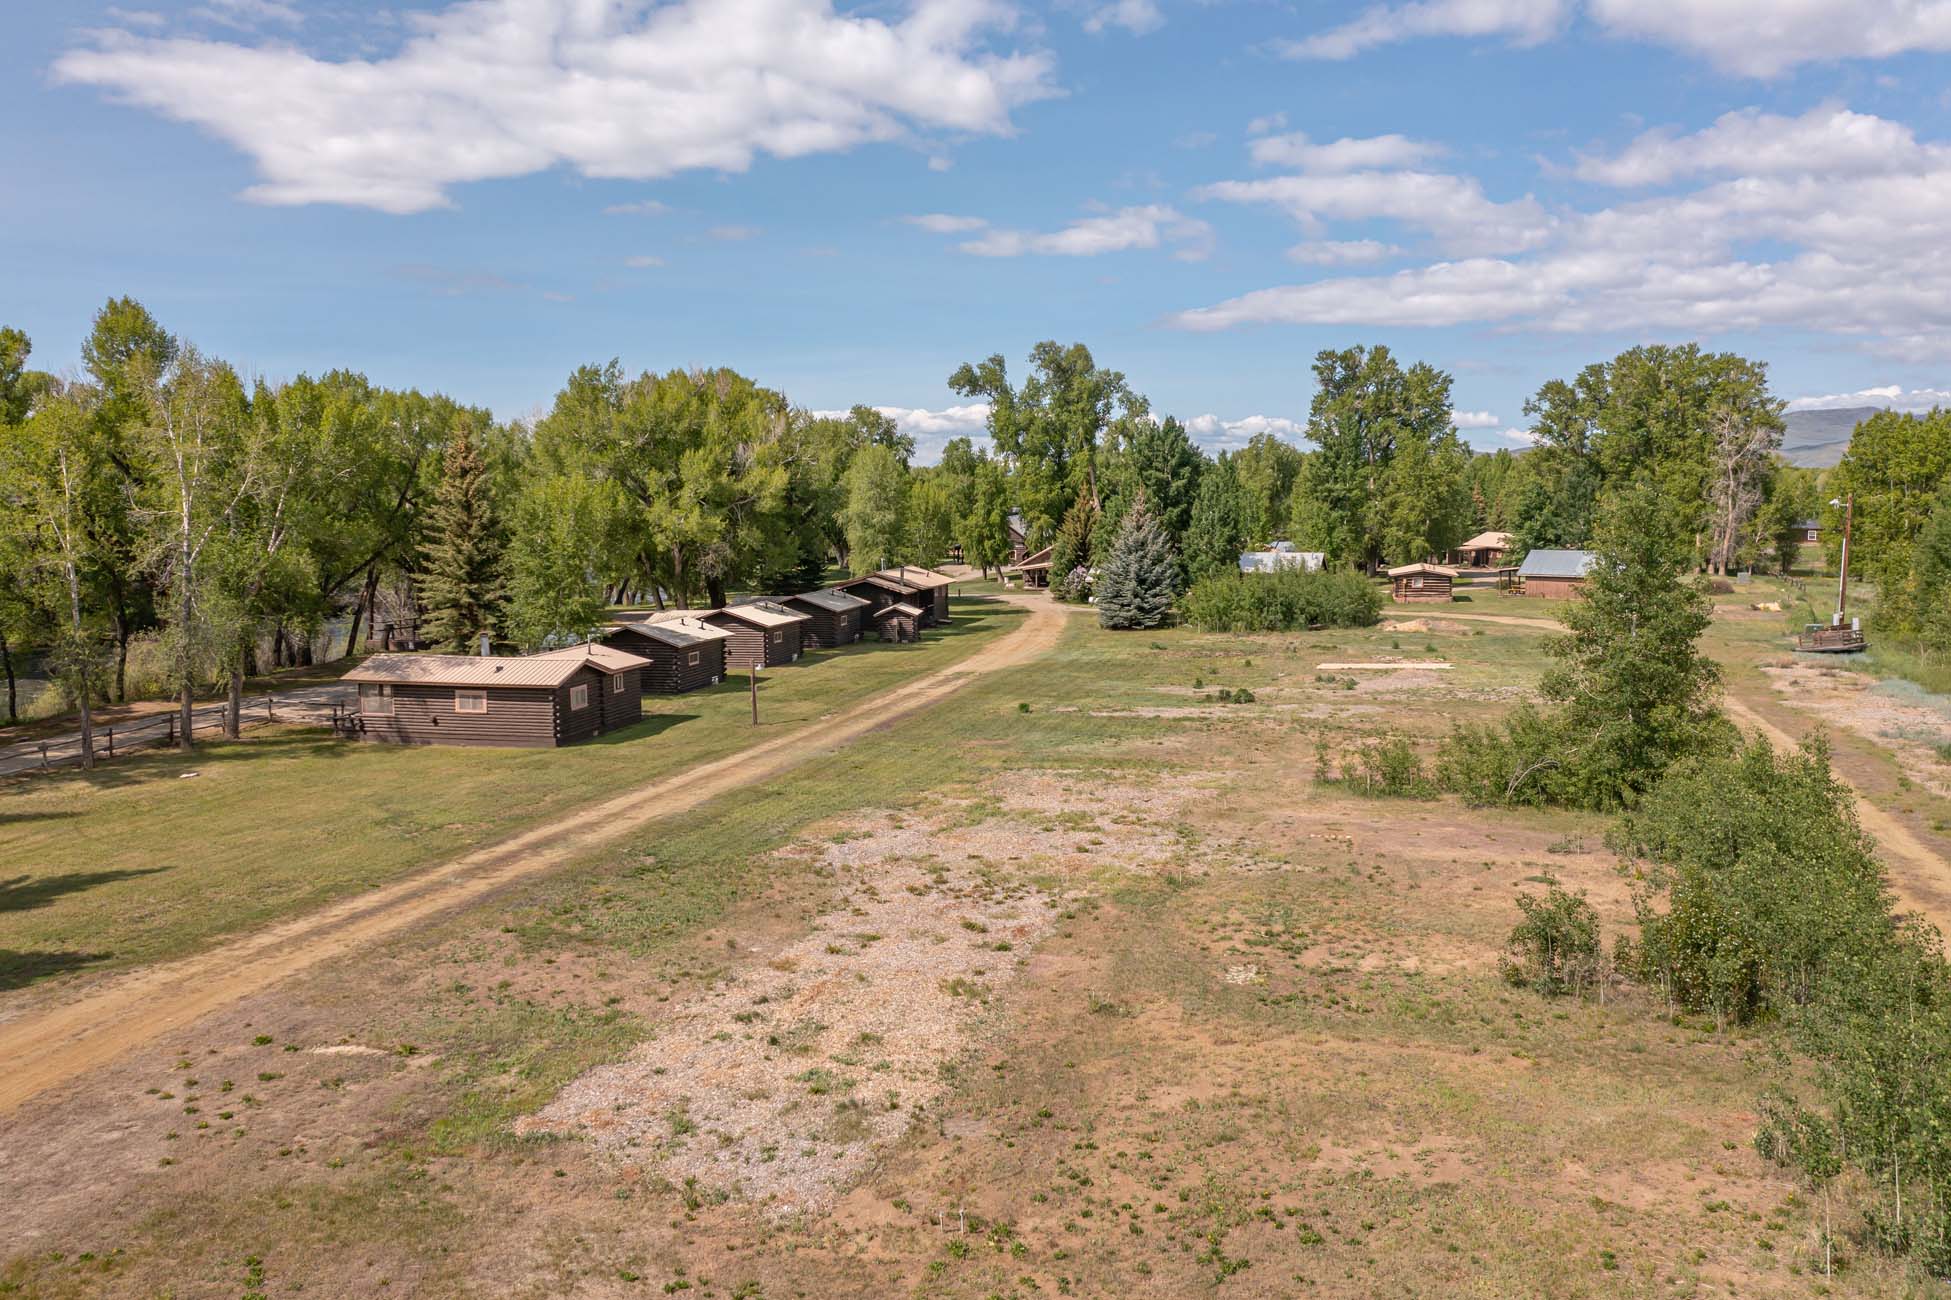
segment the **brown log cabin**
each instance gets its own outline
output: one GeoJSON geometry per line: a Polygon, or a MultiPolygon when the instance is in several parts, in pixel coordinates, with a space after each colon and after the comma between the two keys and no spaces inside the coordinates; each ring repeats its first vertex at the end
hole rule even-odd
{"type": "Polygon", "coordinates": [[[726,645],[732,634],[676,610],[619,618],[606,629],[603,642],[646,660],[640,674],[642,693],[677,694],[705,687],[721,681],[726,674],[726,645]]]}
{"type": "Polygon", "coordinates": [[[778,604],[808,616],[809,622],[802,628],[802,645],[808,649],[831,649],[855,643],[861,635],[863,612],[872,609],[871,602],[839,588],[819,588],[811,591],[780,597],[778,604]]]}
{"type": "Polygon", "coordinates": [[[802,653],[802,628],[811,621],[808,616],[767,600],[748,600],[698,614],[699,620],[731,633],[725,649],[728,668],[743,669],[774,667],[796,661],[802,653]]]}
{"type": "Polygon", "coordinates": [[[949,590],[955,579],[920,566],[905,566],[880,570],[878,576],[894,580],[911,588],[920,599],[910,598],[910,602],[920,607],[926,620],[925,626],[943,625],[949,622],[949,590]]]}
{"type": "Polygon", "coordinates": [[[873,627],[878,638],[885,642],[915,642],[919,640],[924,612],[919,606],[903,601],[883,607],[873,615],[873,627]]]}
{"type": "Polygon", "coordinates": [[[641,718],[640,670],[646,661],[620,649],[592,643],[534,655],[504,657],[433,654],[382,654],[371,656],[341,679],[358,685],[357,734],[365,738],[407,744],[452,744],[503,747],[553,747],[587,739],[631,725],[641,718]]]}
{"type": "Polygon", "coordinates": [[[1417,563],[1388,569],[1393,587],[1393,600],[1398,603],[1416,603],[1420,602],[1449,603],[1453,598],[1453,586],[1458,573],[1454,569],[1427,563],[1417,563]]]}

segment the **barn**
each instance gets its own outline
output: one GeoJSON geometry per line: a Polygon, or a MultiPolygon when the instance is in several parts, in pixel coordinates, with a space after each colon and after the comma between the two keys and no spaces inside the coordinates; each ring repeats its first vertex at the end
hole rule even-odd
{"type": "Polygon", "coordinates": [[[737,669],[773,667],[793,662],[800,657],[802,629],[811,621],[807,615],[766,600],[753,599],[704,612],[699,615],[700,620],[731,634],[725,649],[727,667],[737,669]]]}
{"type": "Polygon", "coordinates": [[[924,612],[919,606],[903,601],[886,606],[875,612],[872,622],[877,638],[885,642],[914,642],[919,640],[924,612]]]}
{"type": "Polygon", "coordinates": [[[802,645],[808,649],[826,649],[848,645],[860,639],[863,611],[871,609],[871,602],[844,590],[833,588],[820,588],[780,598],[779,604],[796,612],[806,614],[810,621],[802,628],[802,645]]]}
{"type": "Polygon", "coordinates": [[[942,625],[949,621],[949,590],[955,580],[932,570],[917,566],[907,566],[881,570],[877,576],[893,580],[910,588],[916,594],[908,600],[923,610],[924,626],[942,625]]]}
{"type": "Polygon", "coordinates": [[[1417,563],[1388,569],[1393,586],[1393,600],[1398,603],[1436,602],[1447,603],[1453,599],[1453,586],[1457,573],[1454,569],[1427,563],[1417,563]]]}
{"type": "Polygon", "coordinates": [[[1527,554],[1518,571],[1525,595],[1550,599],[1565,599],[1579,595],[1595,559],[1590,551],[1563,549],[1537,549],[1527,554]]]}
{"type": "Polygon", "coordinates": [[[675,694],[697,689],[720,682],[726,674],[725,647],[732,634],[677,611],[619,619],[605,631],[604,643],[645,659],[646,665],[640,672],[642,693],[675,694]]]}
{"type": "Polygon", "coordinates": [[[516,658],[434,654],[382,654],[371,656],[341,679],[358,686],[358,733],[365,738],[409,744],[449,744],[506,747],[551,747],[583,740],[632,724],[642,717],[639,672],[646,661],[621,649],[593,644],[516,658]]]}

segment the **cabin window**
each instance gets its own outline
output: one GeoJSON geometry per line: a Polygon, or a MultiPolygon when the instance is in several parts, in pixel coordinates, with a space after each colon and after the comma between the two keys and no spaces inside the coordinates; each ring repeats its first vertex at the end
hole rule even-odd
{"type": "Polygon", "coordinates": [[[696,667],[700,665],[701,661],[701,652],[695,651],[688,652],[687,662],[688,666],[696,667]]]}
{"type": "Polygon", "coordinates": [[[456,690],[454,700],[454,709],[455,713],[476,714],[484,714],[488,711],[487,694],[484,690],[456,690]]]}
{"type": "Polygon", "coordinates": [[[783,632],[775,630],[771,634],[771,643],[775,646],[783,646],[783,632]]]}
{"type": "Polygon", "coordinates": [[[1421,576],[1415,576],[1410,579],[1410,584],[1411,589],[1418,590],[1423,589],[1424,581],[1421,576]]]}
{"type": "Polygon", "coordinates": [[[575,710],[581,710],[587,708],[589,703],[589,693],[587,684],[572,686],[570,693],[570,709],[575,710]]]}
{"type": "Polygon", "coordinates": [[[1807,530],[1806,540],[1812,542],[1819,540],[1818,535],[1818,530],[1814,529],[1807,530]]]}
{"type": "Polygon", "coordinates": [[[610,678],[610,692],[613,694],[619,694],[624,692],[625,688],[624,673],[613,674],[610,678]]]}
{"type": "Polygon", "coordinates": [[[359,689],[360,710],[362,714],[381,716],[391,716],[394,712],[392,689],[391,684],[360,684],[359,689]]]}

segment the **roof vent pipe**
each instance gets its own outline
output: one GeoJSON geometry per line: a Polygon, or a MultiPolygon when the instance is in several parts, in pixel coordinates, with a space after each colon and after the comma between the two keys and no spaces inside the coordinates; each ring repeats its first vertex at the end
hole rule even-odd
{"type": "Polygon", "coordinates": [[[479,635],[478,642],[478,653],[480,657],[491,657],[490,636],[484,632],[479,635]]]}

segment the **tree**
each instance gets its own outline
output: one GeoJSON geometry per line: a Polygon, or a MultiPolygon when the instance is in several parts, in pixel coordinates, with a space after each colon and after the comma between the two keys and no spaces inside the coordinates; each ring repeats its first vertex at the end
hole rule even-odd
{"type": "Polygon", "coordinates": [[[1580,802],[1598,808],[1631,806],[1668,766],[1687,756],[1716,750],[1729,740],[1729,728],[1718,712],[1719,670],[1700,652],[1697,641],[1711,620],[1711,603],[1699,584],[1681,581],[1690,551],[1659,488],[1650,479],[1635,482],[1609,502],[1594,541],[1594,562],[1580,599],[1568,603],[1562,616],[1568,630],[1549,647],[1556,662],[1540,682],[1543,696],[1559,704],[1558,720],[1567,744],[1577,747],[1574,763],[1580,802]]]}
{"type": "Polygon", "coordinates": [[[1294,485],[1304,468],[1306,457],[1299,449],[1271,433],[1253,434],[1246,446],[1230,457],[1239,491],[1246,540],[1250,545],[1272,541],[1285,522],[1294,485]]]}
{"type": "MultiPolygon", "coordinates": [[[[1854,497],[1851,557],[1884,589],[1901,589],[1911,568],[1911,550],[1928,519],[1939,493],[1951,478],[1951,410],[1938,409],[1921,416],[1881,411],[1856,426],[1844,455],[1828,480],[1829,495],[1839,501],[1854,497]]],[[[1832,569],[1840,562],[1844,511],[1832,506],[1824,513],[1824,539],[1832,569]]],[[[1909,633],[1914,614],[1900,604],[1889,611],[1900,633],[1909,633]]]]}
{"type": "Polygon", "coordinates": [[[1246,547],[1247,532],[1242,494],[1231,458],[1223,458],[1201,477],[1184,540],[1183,558],[1188,582],[1238,569],[1239,557],[1246,547]]]}
{"type": "Polygon", "coordinates": [[[1100,436],[1118,414],[1134,419],[1147,413],[1146,399],[1132,392],[1122,373],[1099,367],[1086,346],[1045,341],[1036,345],[1030,356],[1031,373],[1020,389],[1011,387],[1002,355],[992,355],[981,363],[961,365],[948,379],[957,394],[984,399],[989,403],[988,430],[1009,473],[1018,503],[1032,536],[1048,536],[1080,491],[1100,501],[1096,475],[1096,454],[1100,436]]]}
{"type": "Polygon", "coordinates": [[[463,421],[456,427],[443,456],[441,478],[432,507],[421,552],[424,563],[419,592],[425,609],[420,628],[421,641],[451,653],[472,653],[481,637],[496,638],[502,632],[506,596],[503,563],[504,542],[472,421],[463,421]]]}
{"type": "Polygon", "coordinates": [[[976,565],[985,577],[991,567],[999,569],[1012,559],[1008,522],[1010,511],[1007,480],[1002,465],[984,458],[973,473],[973,489],[968,510],[957,523],[957,538],[962,548],[964,563],[976,565]]]}
{"type": "Polygon", "coordinates": [[[856,454],[844,477],[845,503],[840,516],[854,573],[865,573],[908,559],[909,473],[893,449],[881,444],[869,444],[856,454]]]}
{"type": "Polygon", "coordinates": [[[551,475],[528,482],[516,498],[508,550],[508,631],[517,644],[530,651],[592,638],[607,622],[604,576],[615,569],[616,521],[625,507],[614,485],[576,475],[551,475]]]}
{"type": "Polygon", "coordinates": [[[1088,573],[1093,560],[1092,544],[1099,513],[1092,497],[1080,489],[1079,495],[1065,515],[1052,544],[1050,573],[1053,594],[1062,599],[1082,599],[1088,595],[1089,580],[1088,573]]]}
{"type": "Polygon", "coordinates": [[[1169,539],[1141,491],[1127,512],[1109,554],[1101,566],[1095,588],[1101,626],[1111,629],[1157,628],[1169,620],[1179,580],[1178,558],[1169,539]]]}
{"type": "Polygon", "coordinates": [[[948,486],[937,479],[929,478],[915,482],[910,489],[908,515],[908,539],[904,555],[916,564],[926,567],[941,563],[954,543],[956,518],[954,502],[948,486]]]}
{"type": "Polygon", "coordinates": [[[1128,478],[1135,491],[1143,493],[1160,525],[1177,546],[1188,530],[1202,475],[1209,463],[1178,420],[1168,416],[1162,423],[1146,419],[1132,421],[1123,441],[1128,478]]]}

